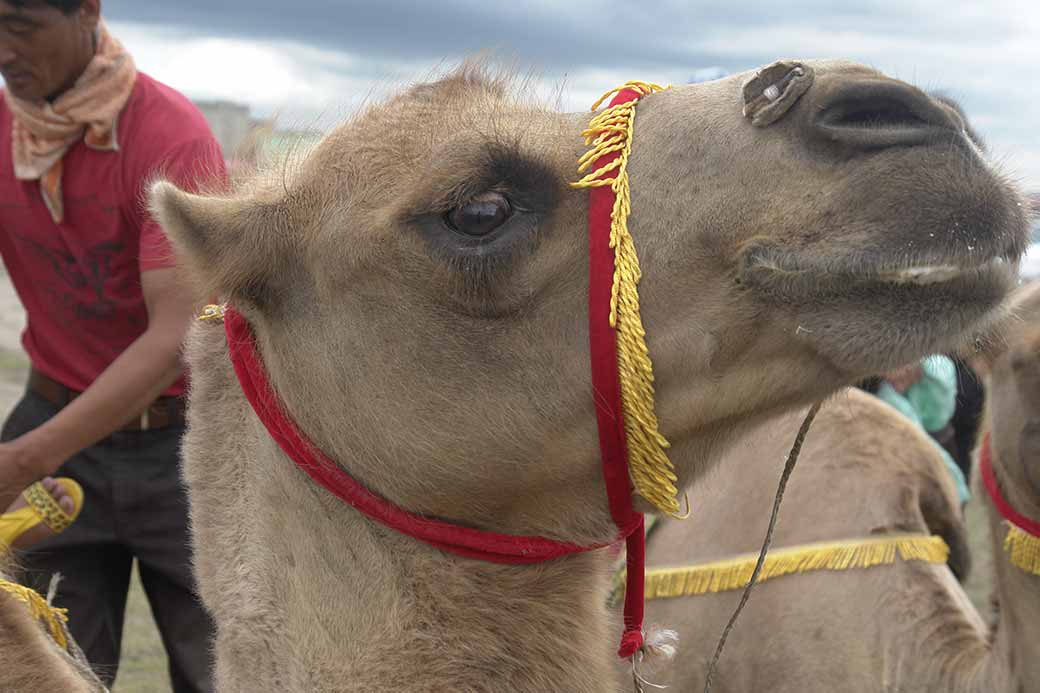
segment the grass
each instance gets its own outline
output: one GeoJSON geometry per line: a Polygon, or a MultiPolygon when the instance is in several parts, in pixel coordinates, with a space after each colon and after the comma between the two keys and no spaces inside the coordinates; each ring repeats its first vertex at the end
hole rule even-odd
{"type": "Polygon", "coordinates": [[[968,504],[966,511],[966,520],[969,536],[968,538],[972,563],[970,573],[964,584],[965,590],[986,623],[991,623],[992,608],[991,599],[994,578],[993,549],[984,507],[976,495],[968,504]]]}
{"type": "Polygon", "coordinates": [[[167,672],[167,658],[144,592],[137,577],[135,561],[134,575],[131,582],[126,614],[119,672],[112,693],[170,693],[171,689],[167,672]]]}

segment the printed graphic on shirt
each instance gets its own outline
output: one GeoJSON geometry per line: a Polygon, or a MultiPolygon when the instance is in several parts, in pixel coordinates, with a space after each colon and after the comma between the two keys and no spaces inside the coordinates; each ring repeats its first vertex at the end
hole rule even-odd
{"type": "Polygon", "coordinates": [[[38,284],[59,316],[66,322],[107,320],[113,317],[116,307],[115,302],[105,295],[106,285],[113,276],[113,262],[126,247],[120,242],[103,242],[86,248],[86,257],[79,260],[66,249],[49,247],[35,239],[19,234],[13,234],[16,238],[53,268],[54,277],[49,280],[39,277],[38,284]]]}

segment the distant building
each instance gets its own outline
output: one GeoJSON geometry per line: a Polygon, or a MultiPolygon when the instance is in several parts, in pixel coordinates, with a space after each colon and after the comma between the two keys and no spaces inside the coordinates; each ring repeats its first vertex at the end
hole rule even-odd
{"type": "Polygon", "coordinates": [[[234,171],[247,171],[262,163],[285,158],[318,142],[323,133],[316,130],[287,130],[277,128],[273,121],[253,117],[247,104],[223,100],[197,100],[196,104],[208,121],[221,147],[229,167],[234,171]]]}
{"type": "Polygon", "coordinates": [[[254,130],[263,124],[253,118],[247,105],[230,101],[218,100],[195,101],[207,120],[224,153],[226,159],[232,159],[239,151],[254,130]]]}

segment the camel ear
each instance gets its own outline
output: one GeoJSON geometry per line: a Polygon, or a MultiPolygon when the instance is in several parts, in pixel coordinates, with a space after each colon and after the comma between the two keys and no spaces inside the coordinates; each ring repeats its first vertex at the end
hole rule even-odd
{"type": "Polygon", "coordinates": [[[266,303],[272,292],[272,282],[289,258],[287,239],[276,205],[262,203],[250,198],[217,197],[191,194],[182,191],[170,182],[160,181],[153,185],[150,194],[150,205],[153,214],[172,241],[179,261],[206,296],[218,296],[222,299],[244,298],[260,306],[266,303]]]}

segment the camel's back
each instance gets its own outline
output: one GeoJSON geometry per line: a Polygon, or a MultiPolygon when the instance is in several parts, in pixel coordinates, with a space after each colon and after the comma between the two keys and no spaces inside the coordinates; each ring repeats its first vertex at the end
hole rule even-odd
{"type": "MultiPolygon", "coordinates": [[[[909,630],[920,625],[912,618],[900,619],[927,601],[943,606],[936,610],[969,615],[959,621],[971,638],[983,628],[946,565],[898,561],[891,566],[836,572],[814,572],[776,578],[757,587],[730,640],[721,667],[717,691],[877,691],[881,674],[901,679],[905,652],[889,651],[901,639],[892,637],[892,629],[909,630]]],[[[773,544],[774,550],[816,542],[850,540],[897,533],[943,534],[956,546],[963,538],[955,492],[932,441],[889,406],[862,392],[849,390],[826,403],[807,437],[783,501],[773,544]]],[[[691,489],[692,516],[686,522],[663,521],[651,537],[648,550],[648,567],[690,565],[757,551],[761,546],[784,462],[805,410],[769,421],[752,431],[727,453],[710,478],[691,489]]],[[[676,662],[659,668],[652,681],[691,690],[705,675],[707,661],[740,598],[739,590],[722,593],[654,600],[647,604],[647,622],[678,629],[682,648],[676,662]]]]}

